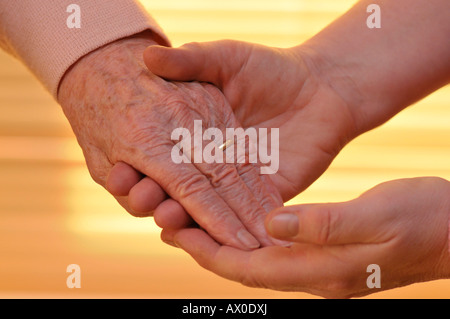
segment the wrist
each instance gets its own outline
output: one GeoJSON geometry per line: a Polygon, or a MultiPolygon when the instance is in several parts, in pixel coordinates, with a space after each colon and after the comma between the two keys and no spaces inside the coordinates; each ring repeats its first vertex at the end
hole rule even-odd
{"type": "Polygon", "coordinates": [[[441,44],[449,42],[445,26],[449,26],[447,13],[448,0],[437,0],[430,4],[425,1],[413,1],[403,0],[383,2],[383,26],[379,29],[369,29],[366,24],[368,0],[361,0],[346,13],[316,35],[297,48],[307,52],[315,63],[318,72],[329,86],[335,90],[348,104],[352,111],[359,131],[364,132],[380,125],[408,106],[416,102],[441,87],[449,83],[450,65],[449,59],[450,47],[441,44]]]}
{"type": "Polygon", "coordinates": [[[149,30],[144,31],[125,38],[119,39],[104,46],[94,51],[109,51],[114,50],[127,49],[131,51],[134,55],[137,60],[143,61],[143,51],[149,46],[154,45],[158,45],[167,46],[167,43],[160,37],[155,33],[149,30]]]}
{"type": "MultiPolygon", "coordinates": [[[[299,57],[306,67],[311,77],[315,78],[322,86],[332,91],[334,95],[346,105],[352,120],[352,131],[349,137],[351,139],[361,134],[370,129],[371,123],[368,123],[370,119],[364,116],[360,109],[367,107],[374,107],[369,104],[370,98],[359,84],[360,84],[354,76],[355,72],[341,64],[337,59],[334,59],[332,55],[324,54],[320,47],[306,43],[293,48],[294,53],[299,57]]],[[[351,68],[358,68],[356,62],[351,68]]]]}
{"type": "Polygon", "coordinates": [[[69,68],[61,79],[58,91],[58,99],[60,102],[66,98],[68,93],[76,82],[85,81],[88,76],[92,74],[93,70],[98,69],[110,69],[115,67],[117,62],[126,55],[127,58],[132,57],[135,62],[128,67],[134,66],[140,68],[146,68],[143,59],[143,52],[148,46],[155,45],[167,45],[167,43],[155,33],[147,29],[146,31],[124,38],[119,39],[94,50],[85,55],[76,62],[69,68]]]}

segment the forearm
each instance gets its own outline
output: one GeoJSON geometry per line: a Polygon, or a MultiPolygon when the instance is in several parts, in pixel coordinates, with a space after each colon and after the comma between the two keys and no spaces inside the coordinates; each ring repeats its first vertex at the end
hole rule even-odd
{"type": "Polygon", "coordinates": [[[387,0],[383,1],[365,0],[360,2],[340,18],[310,40],[296,48],[312,57],[314,67],[346,101],[352,109],[359,133],[369,130],[381,124],[406,107],[448,83],[450,79],[450,21],[448,17],[450,6],[449,0],[387,0]],[[370,14],[365,9],[373,2],[381,7],[381,28],[368,28],[366,21],[370,14]]]}

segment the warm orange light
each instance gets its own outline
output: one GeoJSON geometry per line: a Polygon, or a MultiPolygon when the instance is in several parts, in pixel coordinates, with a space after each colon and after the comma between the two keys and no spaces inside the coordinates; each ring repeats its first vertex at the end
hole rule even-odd
{"type": "MultiPolygon", "coordinates": [[[[184,252],[160,242],[158,229],[152,218],[140,219],[129,216],[106,191],[92,181],[85,165],[81,151],[59,107],[33,78],[24,67],[10,57],[0,52],[0,297],[55,297],[240,298],[283,298],[312,297],[306,294],[286,293],[248,288],[220,278],[200,268],[184,252]],[[70,291],[66,286],[66,266],[73,263],[79,264],[82,272],[82,289],[70,291]]],[[[306,191],[287,204],[349,200],[381,182],[399,178],[429,175],[439,176],[450,180],[450,87],[447,86],[406,110],[384,126],[362,136],[347,146],[325,174],[306,191]]],[[[300,43],[320,30],[350,7],[355,0],[233,0],[221,1],[199,0],[141,0],[143,4],[165,30],[175,46],[192,41],[206,41],[230,38],[276,46],[289,47],[300,43]]],[[[414,285],[378,294],[373,297],[450,297],[450,281],[440,281],[414,285]]]]}

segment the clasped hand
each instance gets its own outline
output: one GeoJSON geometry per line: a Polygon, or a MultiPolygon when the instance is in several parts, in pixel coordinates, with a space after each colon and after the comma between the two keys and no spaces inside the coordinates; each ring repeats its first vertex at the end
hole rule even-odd
{"type": "Polygon", "coordinates": [[[177,49],[160,46],[148,39],[138,37],[118,41],[87,55],[68,72],[61,83],[59,99],[83,150],[89,170],[94,180],[111,192],[127,211],[136,216],[154,216],[156,223],[163,228],[160,238],[167,243],[184,249],[202,266],[224,277],[252,286],[284,290],[304,291],[327,297],[351,297],[370,293],[365,283],[367,265],[375,263],[383,270],[383,290],[422,280],[442,278],[449,275],[448,234],[450,207],[450,187],[448,181],[436,177],[394,181],[379,185],[355,200],[344,203],[314,204],[282,207],[283,203],[304,190],[324,172],[342,148],[354,138],[379,122],[378,117],[372,124],[360,109],[365,96],[347,77],[330,79],[320,66],[323,60],[305,46],[281,49],[234,41],[187,44],[177,49]],[[175,142],[171,140],[171,132],[178,127],[192,128],[195,120],[201,120],[205,127],[225,128],[279,128],[279,169],[275,175],[260,175],[259,164],[217,163],[175,163],[169,158],[175,142]]]}

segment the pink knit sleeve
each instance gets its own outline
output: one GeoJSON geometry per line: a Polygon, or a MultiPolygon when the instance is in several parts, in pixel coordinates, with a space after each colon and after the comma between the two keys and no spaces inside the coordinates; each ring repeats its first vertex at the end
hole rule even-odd
{"type": "Polygon", "coordinates": [[[135,0],[73,0],[69,1],[59,0],[49,0],[43,1],[29,0],[11,1],[0,1],[0,46],[5,50],[21,60],[42,83],[56,99],[58,85],[65,72],[73,63],[86,54],[108,43],[149,29],[155,32],[168,46],[169,42],[155,21],[146,13],[144,8],[135,0]],[[70,4],[78,5],[79,10],[71,10],[70,4]],[[70,19],[73,13],[80,15],[72,16],[80,19],[70,19]],[[80,22],[74,25],[70,22],[80,22]]]}

